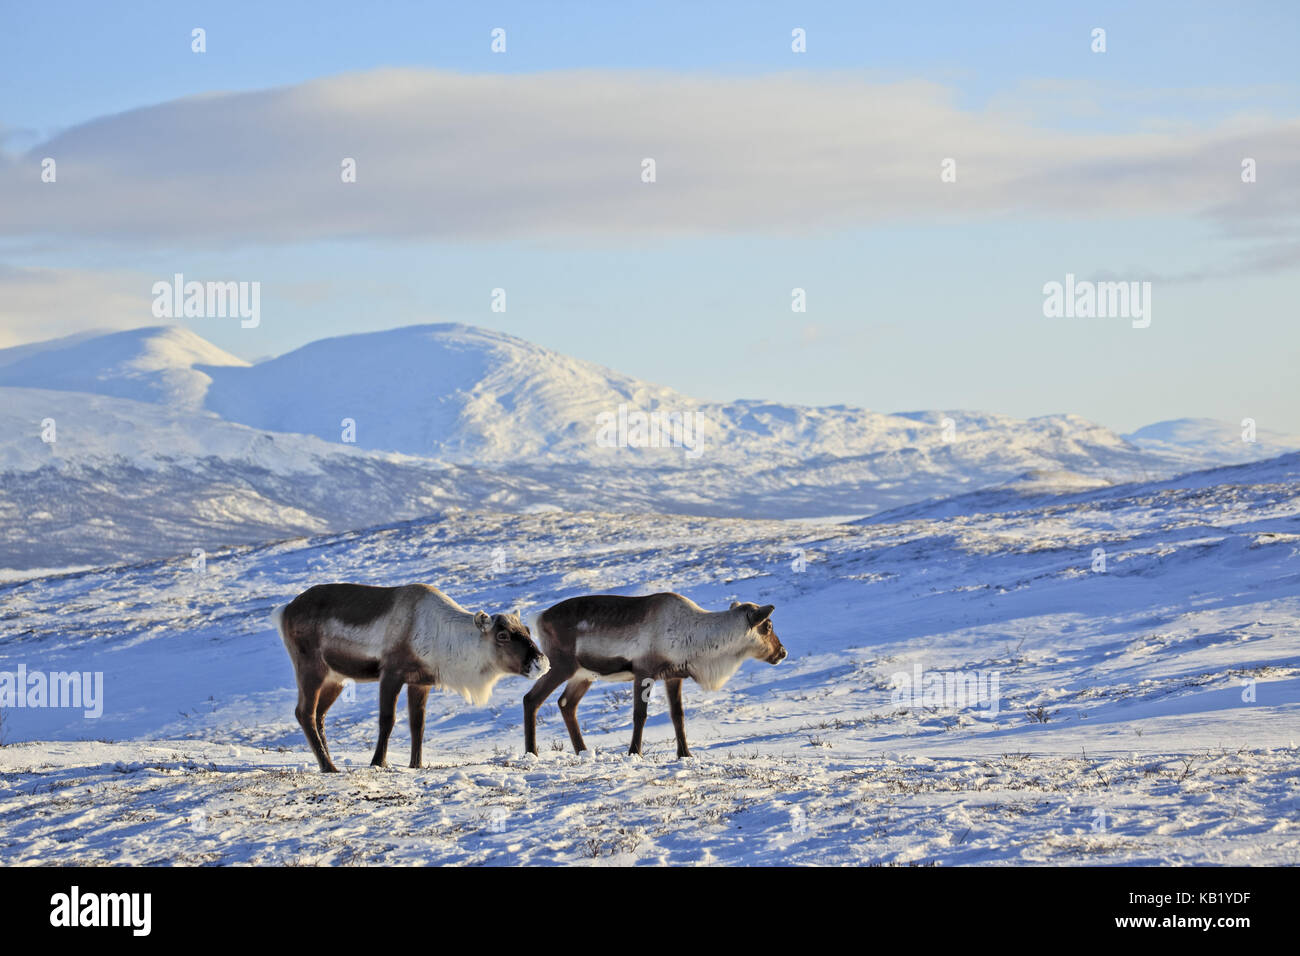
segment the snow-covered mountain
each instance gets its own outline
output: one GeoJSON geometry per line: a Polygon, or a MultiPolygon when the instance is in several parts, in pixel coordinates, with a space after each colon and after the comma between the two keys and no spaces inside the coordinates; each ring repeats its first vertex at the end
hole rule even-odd
{"type": "MultiPolygon", "coordinates": [[[[266,432],[313,435],[339,446],[345,418],[355,422],[355,447],[475,465],[581,462],[620,465],[684,465],[685,449],[669,440],[606,446],[597,437],[601,415],[616,419],[620,410],[678,416],[700,431],[683,435],[694,463],[767,467],[873,455],[900,477],[920,472],[993,469],[1140,468],[1145,460],[1125,438],[1074,415],[1056,415],[1027,420],[958,410],[887,414],[845,406],[807,407],[759,401],[705,402],[498,332],[456,324],[439,323],[320,340],[252,366],[179,326],[164,326],[54,342],[9,362],[0,350],[0,385],[96,394],[203,413],[266,432]]],[[[1156,458],[1198,459],[1193,441],[1169,442],[1156,458]]]]}
{"type": "Polygon", "coordinates": [[[241,367],[248,364],[181,326],[163,326],[94,335],[80,335],[0,351],[0,385],[87,393],[186,408],[199,408],[212,379],[200,367],[241,367]]]}
{"type": "Polygon", "coordinates": [[[1245,462],[1271,457],[1300,449],[1300,435],[1290,434],[1271,429],[1257,427],[1251,432],[1246,421],[1239,424],[1203,418],[1193,419],[1188,418],[1157,422],[1124,436],[1127,441],[1143,449],[1173,455],[1182,453],[1205,456],[1217,463],[1245,462]]]}
{"type": "Polygon", "coordinates": [[[1011,482],[1104,484],[1152,478],[1288,449],[1284,436],[1227,447],[1213,428],[1144,430],[1130,440],[1074,415],[1022,419],[967,411],[886,413],[840,406],[814,408],[755,401],[708,403],[494,331],[443,323],[325,339],[252,366],[177,325],[77,336],[0,351],[0,567],[34,567],[137,559],[299,534],[345,531],[453,509],[511,511],[588,509],[777,518],[859,515],[1011,482]],[[689,425],[677,441],[639,442],[635,429],[602,433],[600,427],[642,413],[689,425]],[[355,423],[355,443],[343,441],[345,419],[355,423]]]}
{"type": "Polygon", "coordinates": [[[666,388],[650,385],[593,364],[570,358],[502,333],[452,324],[409,327],[320,340],[255,366],[215,368],[204,406],[226,419],[270,431],[310,434],[338,442],[343,418],[356,421],[356,443],[363,448],[394,451],[464,463],[566,462],[609,458],[622,449],[601,449],[594,442],[596,416],[621,404],[644,409],[663,405],[692,410],[699,404],[666,388]]]}

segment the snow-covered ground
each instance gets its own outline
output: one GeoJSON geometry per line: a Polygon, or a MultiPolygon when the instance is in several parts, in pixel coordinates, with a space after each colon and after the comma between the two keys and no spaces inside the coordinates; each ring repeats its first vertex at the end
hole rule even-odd
{"type": "Polygon", "coordinates": [[[1039,479],[860,522],[808,522],[593,513],[455,513],[356,532],[210,552],[201,571],[185,559],[45,574],[0,582],[0,671],[103,673],[103,716],[89,719],[78,708],[5,709],[0,764],[0,863],[555,863],[1300,863],[1300,454],[1161,481],[1106,487],[1039,479]],[[573,593],[679,591],[714,609],[738,599],[776,604],[773,622],[791,657],[777,668],[751,662],[717,693],[686,684],[687,729],[695,757],[675,760],[665,705],[655,689],[644,759],[629,757],[630,684],[597,685],[579,711],[592,755],[573,755],[552,698],[542,710],[539,758],[522,755],[521,679],[504,679],[485,709],[444,693],[430,697],[424,770],[406,769],[403,705],[385,771],[367,767],[376,726],[375,685],[362,685],[329,712],[326,732],[346,774],[320,776],[293,717],[293,673],[267,612],[310,584],[334,580],[435,583],[469,607],[533,613],[573,593]],[[996,680],[996,704],[900,700],[896,677],[920,671],[996,680]]]}

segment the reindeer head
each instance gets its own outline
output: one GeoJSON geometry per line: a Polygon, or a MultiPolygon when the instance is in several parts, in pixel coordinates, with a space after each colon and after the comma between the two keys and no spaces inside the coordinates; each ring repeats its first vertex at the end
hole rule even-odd
{"type": "Polygon", "coordinates": [[[747,602],[734,602],[731,606],[731,611],[744,615],[747,628],[746,636],[753,645],[753,657],[774,665],[778,664],[787,657],[787,652],[776,633],[769,617],[775,609],[773,605],[760,606],[747,602]]]}
{"type": "Polygon", "coordinates": [[[532,679],[538,678],[549,670],[549,661],[533,641],[529,630],[515,613],[506,613],[491,615],[480,610],[475,616],[474,623],[482,633],[484,640],[492,642],[494,660],[498,669],[504,673],[515,674],[532,679]]]}

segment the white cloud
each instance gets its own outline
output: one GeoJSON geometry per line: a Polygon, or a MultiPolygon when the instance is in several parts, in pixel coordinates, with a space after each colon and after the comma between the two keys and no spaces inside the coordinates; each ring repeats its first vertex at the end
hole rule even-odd
{"type": "Polygon", "coordinates": [[[0,235],[200,245],[351,237],[412,238],[602,237],[817,230],[903,220],[910,222],[1015,214],[1072,218],[1202,214],[1233,235],[1273,235],[1300,210],[1300,121],[1256,117],[1224,120],[1213,125],[1105,134],[1048,129],[1003,107],[982,111],[958,110],[945,88],[923,83],[880,84],[849,77],[692,77],[591,71],[517,75],[464,75],[418,70],[385,70],[341,76],[265,91],[197,96],[107,117],[73,128],[23,154],[0,157],[0,235]],[[1243,186],[1238,172],[1244,155],[1259,160],[1259,183],[1243,186]],[[47,155],[58,161],[58,183],[40,182],[40,160],[47,155]],[[357,159],[358,183],[339,181],[343,157],[357,159]],[[957,159],[957,183],[940,182],[940,161],[957,159]],[[656,159],[658,182],[639,181],[642,158],[656,159]]]}

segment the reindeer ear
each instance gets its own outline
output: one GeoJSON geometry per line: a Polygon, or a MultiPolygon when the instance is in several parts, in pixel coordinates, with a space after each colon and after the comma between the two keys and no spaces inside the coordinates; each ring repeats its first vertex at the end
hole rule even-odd
{"type": "Polygon", "coordinates": [[[748,612],[747,616],[750,628],[756,627],[769,617],[774,610],[774,605],[766,605],[748,612]]]}
{"type": "Polygon", "coordinates": [[[474,616],[474,624],[481,631],[486,632],[490,630],[492,621],[491,617],[481,610],[474,616]]]}
{"type": "Polygon", "coordinates": [[[733,611],[740,607],[741,603],[737,601],[733,601],[730,606],[729,610],[733,611]]]}

